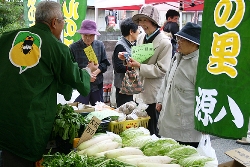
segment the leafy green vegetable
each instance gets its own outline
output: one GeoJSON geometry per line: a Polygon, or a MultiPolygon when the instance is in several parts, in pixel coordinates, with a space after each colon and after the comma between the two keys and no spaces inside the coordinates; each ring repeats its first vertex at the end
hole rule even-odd
{"type": "Polygon", "coordinates": [[[129,139],[125,141],[123,141],[123,147],[137,147],[141,148],[142,147],[149,142],[153,140],[151,136],[145,135],[140,135],[142,136],[137,136],[133,138],[129,139]]]}
{"type": "Polygon", "coordinates": [[[67,155],[58,153],[58,152],[53,155],[47,154],[49,155],[44,155],[42,165],[45,167],[135,167],[135,166],[128,164],[122,162],[115,159],[108,159],[104,157],[93,157],[91,156],[89,157],[85,155],[79,155],[75,152],[72,151],[68,154],[67,155]]]}
{"type": "Polygon", "coordinates": [[[102,162],[93,166],[94,167],[136,167],[133,165],[131,165],[120,161],[115,159],[107,159],[102,162]]]}
{"type": "Polygon", "coordinates": [[[90,121],[94,115],[96,117],[100,120],[104,120],[102,119],[112,116],[118,116],[119,118],[120,114],[120,113],[117,112],[112,110],[103,110],[101,111],[94,111],[90,113],[86,116],[86,120],[90,121]]]}
{"type": "Polygon", "coordinates": [[[158,155],[166,155],[171,151],[177,148],[181,147],[183,146],[179,144],[175,144],[163,143],[161,148],[159,148],[158,152],[157,150],[158,155]]]}
{"type": "Polygon", "coordinates": [[[150,133],[149,130],[145,128],[139,127],[141,128],[131,128],[127,129],[122,132],[121,133],[120,135],[123,140],[128,140],[137,136],[146,135],[148,135],[149,137],[150,133]]]}
{"type": "Polygon", "coordinates": [[[72,151],[68,155],[62,154],[58,152],[53,155],[47,154],[49,155],[44,155],[43,158],[42,166],[47,167],[81,167],[87,167],[87,162],[85,157],[79,155],[72,151]]]}
{"type": "MultiPolygon", "coordinates": [[[[123,147],[130,146],[136,146],[138,144],[143,144],[147,142],[151,136],[150,137],[150,133],[148,129],[141,127],[137,128],[131,128],[124,130],[126,131],[121,132],[120,137],[121,135],[122,141],[122,145],[123,147]],[[146,138],[143,136],[147,136],[146,138]],[[140,142],[144,142],[143,143],[139,143],[140,142]],[[135,142],[139,142],[137,143],[135,142]],[[139,141],[140,140],[142,141],[139,141]]],[[[144,145],[139,145],[137,146],[141,147],[144,145]]]]}
{"type": "Polygon", "coordinates": [[[185,158],[184,158],[179,161],[179,164],[183,167],[204,167],[207,162],[212,161],[213,161],[213,159],[208,157],[203,156],[199,156],[199,155],[197,156],[192,156],[185,158]]]}
{"type": "Polygon", "coordinates": [[[85,125],[86,122],[84,118],[81,114],[75,112],[72,106],[68,105],[69,104],[61,105],[63,104],[58,104],[57,107],[57,113],[54,124],[52,134],[53,138],[54,137],[58,135],[64,140],[65,140],[69,139],[70,143],[73,143],[74,138],[78,137],[78,132],[81,126],[81,125],[85,125]]]}
{"type": "Polygon", "coordinates": [[[197,150],[195,150],[197,149],[191,146],[181,145],[183,146],[175,149],[174,149],[168,153],[167,152],[167,156],[171,157],[171,158],[176,159],[170,162],[172,163],[179,163],[180,160],[184,158],[186,158],[192,155],[197,154],[198,154],[197,150]]]}
{"type": "Polygon", "coordinates": [[[166,153],[167,153],[173,149],[178,147],[180,146],[177,141],[173,140],[175,139],[167,138],[159,138],[161,139],[151,141],[145,144],[141,149],[145,155],[149,156],[162,155],[166,155],[166,153]],[[173,145],[173,147],[166,147],[169,145],[173,145]],[[165,151],[164,152],[164,147],[167,150],[165,151]]]}

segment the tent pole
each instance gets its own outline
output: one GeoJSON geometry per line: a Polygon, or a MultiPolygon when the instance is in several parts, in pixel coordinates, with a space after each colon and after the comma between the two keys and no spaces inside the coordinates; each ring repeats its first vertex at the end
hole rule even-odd
{"type": "Polygon", "coordinates": [[[179,26],[180,29],[181,30],[183,26],[183,17],[182,13],[183,13],[181,9],[179,13],[180,15],[180,19],[179,17],[180,22],[180,26],[179,24],[180,27],[179,26]]]}
{"type": "MultiPolygon", "coordinates": [[[[98,21],[97,23],[98,18],[98,9],[100,9],[95,7],[95,21],[97,25],[98,21]]],[[[95,35],[95,40],[97,40],[97,35],[95,35]]]]}
{"type": "Polygon", "coordinates": [[[180,16],[179,18],[180,26],[179,24],[180,31],[182,29],[183,25],[183,15],[182,14],[184,5],[182,1],[180,1],[179,6],[179,12],[180,16]]]}

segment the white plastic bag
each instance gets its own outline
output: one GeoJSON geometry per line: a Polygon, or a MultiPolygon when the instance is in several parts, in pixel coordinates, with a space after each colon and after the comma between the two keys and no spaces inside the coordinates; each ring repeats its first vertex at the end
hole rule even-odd
{"type": "Polygon", "coordinates": [[[216,160],[218,164],[218,161],[216,155],[215,150],[212,148],[210,139],[210,135],[206,134],[202,134],[202,135],[201,139],[197,148],[198,153],[203,156],[210,157],[214,159],[215,162],[216,160]]]}
{"type": "Polygon", "coordinates": [[[116,101],[116,87],[114,85],[114,80],[113,80],[111,89],[110,98],[110,106],[114,108],[118,107],[117,106],[116,101]]]}

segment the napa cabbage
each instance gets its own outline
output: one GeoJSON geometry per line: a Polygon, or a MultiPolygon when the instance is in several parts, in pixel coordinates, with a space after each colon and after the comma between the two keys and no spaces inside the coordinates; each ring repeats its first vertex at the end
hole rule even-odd
{"type": "Polygon", "coordinates": [[[197,156],[192,156],[185,158],[181,159],[179,162],[179,164],[183,167],[204,167],[209,161],[213,161],[213,158],[203,156],[195,155],[197,156]]]}

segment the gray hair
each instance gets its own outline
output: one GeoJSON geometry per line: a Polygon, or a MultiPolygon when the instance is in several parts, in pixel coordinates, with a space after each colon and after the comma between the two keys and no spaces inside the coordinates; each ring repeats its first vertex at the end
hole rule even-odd
{"type": "Polygon", "coordinates": [[[62,9],[61,11],[62,6],[58,3],[53,1],[42,1],[40,2],[39,2],[36,8],[35,17],[35,21],[38,22],[46,22],[50,24],[52,19],[55,18],[62,18],[63,16],[62,9]]]}

